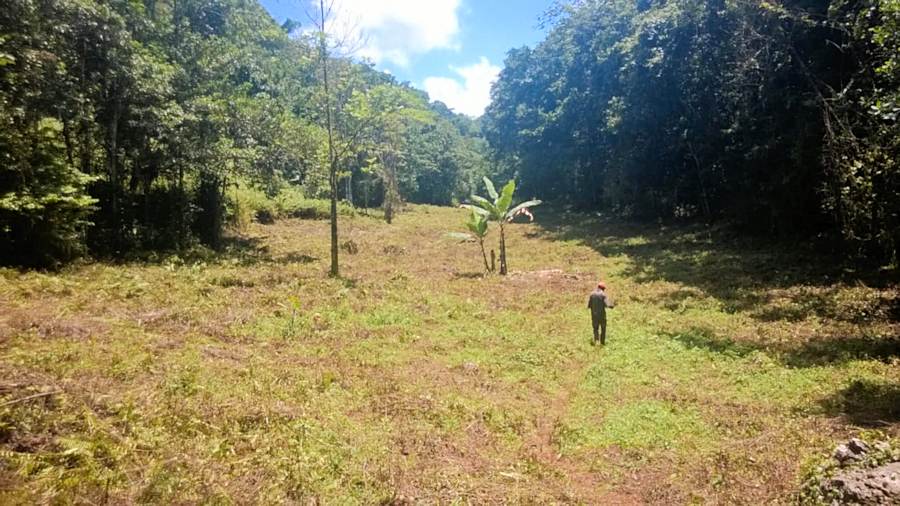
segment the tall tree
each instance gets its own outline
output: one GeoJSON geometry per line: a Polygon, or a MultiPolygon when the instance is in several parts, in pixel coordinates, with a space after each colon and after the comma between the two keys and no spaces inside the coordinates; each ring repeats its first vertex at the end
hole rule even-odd
{"type": "Polygon", "coordinates": [[[319,48],[319,59],[322,71],[322,84],[326,122],[328,149],[329,184],[330,194],[330,223],[331,259],[330,274],[335,277],[339,276],[338,214],[337,209],[338,192],[337,171],[337,159],[335,155],[333,123],[332,122],[331,92],[328,71],[329,64],[328,37],[326,22],[330,16],[333,6],[333,1],[326,10],[324,0],[320,0],[318,16],[319,48]]]}

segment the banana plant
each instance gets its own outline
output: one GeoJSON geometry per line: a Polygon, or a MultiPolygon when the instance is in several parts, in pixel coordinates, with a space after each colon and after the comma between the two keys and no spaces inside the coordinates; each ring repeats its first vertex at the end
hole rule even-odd
{"type": "Polygon", "coordinates": [[[487,259],[484,243],[488,230],[488,221],[485,216],[473,210],[468,221],[464,223],[466,227],[476,239],[478,241],[482,254],[485,267],[487,272],[491,272],[491,269],[487,259]]]}
{"type": "Polygon", "coordinates": [[[488,218],[482,214],[472,210],[468,220],[464,224],[466,228],[470,233],[450,233],[449,236],[467,242],[478,241],[482,254],[486,271],[491,273],[492,269],[488,262],[485,248],[484,241],[488,232],[488,218]]]}
{"type": "Polygon", "coordinates": [[[483,178],[489,199],[476,195],[471,196],[472,204],[464,204],[463,206],[482,216],[488,221],[497,221],[500,231],[500,275],[506,275],[508,271],[504,225],[518,216],[523,214],[533,220],[533,216],[528,209],[538,205],[543,201],[537,200],[530,200],[512,207],[513,197],[516,186],[514,180],[510,180],[498,194],[493,183],[488,177],[483,178]]]}

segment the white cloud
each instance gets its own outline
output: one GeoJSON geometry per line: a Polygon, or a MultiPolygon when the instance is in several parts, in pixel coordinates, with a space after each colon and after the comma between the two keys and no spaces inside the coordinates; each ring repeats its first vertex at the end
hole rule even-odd
{"type": "Polygon", "coordinates": [[[450,66],[450,69],[462,78],[462,82],[458,79],[443,77],[429,77],[424,80],[424,87],[432,100],[438,100],[443,102],[456,112],[465,114],[474,117],[480,116],[490,103],[490,87],[497,78],[502,68],[491,64],[487,57],[481,57],[479,62],[470,66],[460,67],[450,66]]]}
{"type": "Polygon", "coordinates": [[[440,48],[458,48],[456,37],[459,31],[459,19],[457,13],[462,0],[335,0],[333,13],[336,31],[345,33],[352,31],[361,33],[365,44],[355,55],[368,58],[377,64],[387,61],[403,67],[409,65],[411,56],[440,48]]]}

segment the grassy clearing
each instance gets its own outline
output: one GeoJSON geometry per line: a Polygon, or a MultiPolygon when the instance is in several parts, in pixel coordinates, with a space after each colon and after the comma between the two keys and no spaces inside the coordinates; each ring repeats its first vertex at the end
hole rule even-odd
{"type": "Polygon", "coordinates": [[[539,224],[510,226],[510,277],[482,277],[477,245],[456,243],[443,235],[463,219],[463,211],[422,206],[401,215],[391,227],[365,215],[346,218],[343,236],[358,245],[358,254],[343,254],[344,280],[327,278],[327,222],[290,220],[267,226],[252,223],[224,254],[187,261],[176,257],[130,265],[82,264],[58,273],[0,271],[0,404],[52,390],[55,394],[0,406],[0,503],[67,502],[227,503],[320,502],[341,504],[416,501],[448,503],[670,503],[791,502],[803,468],[837,441],[869,429],[900,434],[900,354],[897,286],[886,277],[864,280],[816,267],[823,261],[801,249],[760,247],[708,231],[636,227],[588,216],[539,213],[539,224]],[[608,347],[592,348],[585,296],[602,273],[619,305],[611,314],[608,347]]]}

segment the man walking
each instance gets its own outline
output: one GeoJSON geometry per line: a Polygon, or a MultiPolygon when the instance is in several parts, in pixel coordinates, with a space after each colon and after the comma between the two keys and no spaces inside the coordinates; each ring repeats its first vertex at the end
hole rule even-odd
{"type": "Polygon", "coordinates": [[[613,308],[614,304],[605,292],[606,288],[605,283],[601,281],[593,292],[589,295],[588,307],[591,312],[593,331],[593,336],[592,345],[596,345],[598,339],[601,345],[605,345],[607,320],[606,319],[606,308],[613,308]]]}

